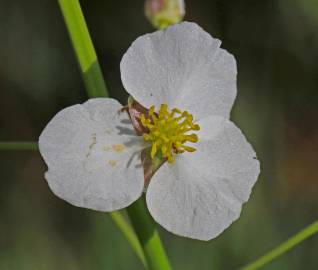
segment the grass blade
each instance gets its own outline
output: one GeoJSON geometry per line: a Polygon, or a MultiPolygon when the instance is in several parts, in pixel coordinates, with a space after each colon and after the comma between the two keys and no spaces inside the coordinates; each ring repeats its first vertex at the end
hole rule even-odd
{"type": "Polygon", "coordinates": [[[258,269],[282,255],[311,236],[317,233],[318,231],[318,220],[313,223],[278,246],[272,250],[255,261],[240,269],[243,270],[254,270],[258,269]]]}

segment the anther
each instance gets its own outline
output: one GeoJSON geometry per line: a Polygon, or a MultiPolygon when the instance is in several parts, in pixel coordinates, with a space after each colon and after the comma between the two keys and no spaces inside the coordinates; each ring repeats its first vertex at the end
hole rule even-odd
{"type": "Polygon", "coordinates": [[[152,143],[151,152],[151,157],[154,158],[158,151],[161,151],[161,155],[170,163],[174,163],[174,155],[186,152],[193,152],[196,150],[194,147],[185,145],[186,142],[196,143],[198,141],[198,137],[195,133],[188,134],[189,131],[195,131],[200,130],[200,126],[193,123],[193,116],[187,111],[182,111],[174,107],[169,113],[167,104],[161,104],[158,113],[155,113],[155,107],[151,106],[148,113],[148,117],[141,115],[140,120],[142,124],[148,131],[143,136],[146,141],[150,141],[152,143]]]}

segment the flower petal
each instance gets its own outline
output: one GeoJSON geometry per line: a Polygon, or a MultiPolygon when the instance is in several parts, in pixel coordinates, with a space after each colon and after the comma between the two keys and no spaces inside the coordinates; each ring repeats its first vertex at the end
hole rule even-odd
{"type": "Polygon", "coordinates": [[[178,235],[203,240],[208,240],[216,237],[235,220],[239,217],[242,204],[248,200],[252,187],[257,179],[259,172],[259,163],[256,159],[254,151],[241,132],[232,122],[220,117],[209,117],[200,122],[202,129],[199,134],[200,141],[196,145],[197,151],[193,153],[187,153],[179,155],[173,165],[165,163],[155,174],[151,180],[147,192],[147,205],[154,219],[166,229],[178,235]]]}
{"type": "Polygon", "coordinates": [[[201,119],[209,115],[218,115],[228,118],[236,95],[236,62],[233,56],[219,47],[221,43],[218,39],[213,38],[195,23],[185,22],[171,26],[164,31],[159,31],[139,37],[131,46],[122,58],[121,65],[121,75],[123,84],[126,89],[139,103],[148,108],[152,105],[158,106],[164,103],[169,105],[169,107],[177,107],[183,110],[188,110],[194,115],[196,119],[201,119]]]}
{"type": "Polygon", "coordinates": [[[136,136],[127,113],[119,111],[122,107],[116,100],[107,98],[92,99],[81,105],[75,105],[62,110],[50,121],[42,133],[39,139],[40,152],[48,166],[45,176],[52,191],[61,198],[76,206],[103,211],[111,211],[124,208],[141,196],[144,183],[140,157],[141,139],[136,136]]]}

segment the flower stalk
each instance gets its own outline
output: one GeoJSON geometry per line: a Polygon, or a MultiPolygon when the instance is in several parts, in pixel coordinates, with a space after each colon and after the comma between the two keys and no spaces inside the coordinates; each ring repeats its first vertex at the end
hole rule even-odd
{"type": "MultiPolygon", "coordinates": [[[[78,0],[58,0],[65,22],[80,68],[85,85],[87,93],[89,97],[108,97],[108,92],[106,86],[92,41],[78,0]]],[[[149,264],[151,270],[171,270],[159,237],[159,236],[149,215],[146,208],[141,206],[139,201],[130,208],[130,217],[142,246],[134,234],[134,232],[126,222],[120,212],[116,211],[111,213],[110,215],[114,222],[124,235],[137,255],[141,260],[145,267],[149,264]],[[141,219],[137,222],[136,217],[141,219]],[[147,255],[145,260],[144,252],[147,255]],[[146,258],[149,262],[147,264],[146,258]]]]}
{"type": "Polygon", "coordinates": [[[127,211],[133,226],[135,230],[145,253],[149,266],[150,270],[172,270],[168,259],[165,251],[161,242],[156,226],[145,205],[144,196],[143,196],[127,208],[127,211]]]}
{"type": "Polygon", "coordinates": [[[78,0],[58,0],[65,22],[80,68],[87,92],[89,97],[108,97],[108,91],[106,86],[92,41],[82,12],[80,4],[78,0]]]}
{"type": "Polygon", "coordinates": [[[18,142],[0,142],[0,151],[8,151],[12,150],[19,151],[27,151],[29,150],[34,151],[38,150],[38,144],[35,142],[22,142],[16,141],[18,142]]]}

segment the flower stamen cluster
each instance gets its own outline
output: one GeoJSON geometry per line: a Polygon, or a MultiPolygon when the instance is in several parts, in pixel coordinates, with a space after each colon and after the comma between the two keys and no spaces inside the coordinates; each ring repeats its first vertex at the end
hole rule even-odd
{"type": "Polygon", "coordinates": [[[151,152],[151,158],[154,158],[157,153],[160,152],[163,158],[167,159],[168,163],[173,163],[175,154],[178,154],[186,152],[193,152],[197,150],[193,147],[184,144],[188,142],[194,143],[198,142],[198,137],[195,133],[189,134],[187,132],[200,130],[200,126],[193,123],[193,117],[188,111],[183,111],[183,112],[176,108],[172,109],[169,113],[167,104],[161,104],[158,114],[155,111],[155,107],[151,106],[148,113],[148,117],[142,114],[140,120],[143,126],[149,131],[143,134],[144,139],[152,143],[151,152]]]}

